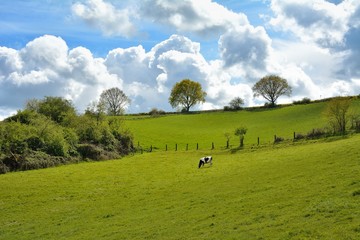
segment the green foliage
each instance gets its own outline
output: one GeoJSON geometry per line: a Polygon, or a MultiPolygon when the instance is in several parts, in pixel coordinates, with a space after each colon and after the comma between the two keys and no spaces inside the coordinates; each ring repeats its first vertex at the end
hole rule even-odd
{"type": "Polygon", "coordinates": [[[238,110],[242,109],[242,105],[244,105],[244,100],[242,98],[238,97],[237,97],[233,99],[232,99],[229,104],[229,110],[238,110]]]}
{"type": "Polygon", "coordinates": [[[270,106],[275,106],[277,99],[282,95],[290,96],[292,91],[292,89],[290,85],[289,87],[287,80],[284,79],[276,75],[268,75],[259,80],[253,87],[252,89],[254,93],[254,97],[262,96],[264,98],[270,102],[270,106]]]}
{"type": "Polygon", "coordinates": [[[309,98],[305,98],[307,97],[303,98],[302,100],[297,101],[293,101],[293,104],[297,105],[302,104],[310,104],[311,103],[311,99],[309,98]]]}
{"type": "Polygon", "coordinates": [[[243,126],[236,128],[234,133],[237,137],[238,135],[240,139],[240,147],[243,147],[244,145],[244,139],[245,135],[247,132],[247,128],[243,126]]]}
{"type": "Polygon", "coordinates": [[[199,103],[201,103],[205,102],[206,92],[203,91],[200,83],[192,81],[188,79],[185,79],[180,82],[176,83],[174,87],[173,87],[169,98],[169,102],[173,108],[175,108],[181,106],[185,112],[189,112],[190,108],[199,103]]]}
{"type": "Polygon", "coordinates": [[[109,121],[103,118],[98,118],[90,114],[86,114],[81,116],[73,115],[72,110],[64,111],[64,114],[54,115],[48,113],[59,113],[56,106],[61,106],[60,102],[61,98],[46,98],[44,101],[38,101],[32,100],[30,106],[27,110],[22,111],[0,123],[0,164],[1,172],[34,169],[38,167],[55,166],[59,164],[71,161],[80,157],[91,159],[92,155],[94,160],[100,160],[117,158],[121,155],[125,155],[132,151],[132,139],[131,134],[123,134],[125,131],[120,124],[120,120],[113,120],[109,121]],[[87,155],[82,148],[77,146],[80,144],[88,144],[93,146],[100,151],[100,157],[90,151],[87,155]],[[56,105],[53,112],[48,107],[49,111],[40,111],[44,106],[49,107],[48,103],[53,103],[56,105]],[[46,161],[42,157],[37,160],[33,157],[39,154],[44,154],[46,161]],[[64,118],[55,118],[60,122],[52,120],[56,116],[64,116],[64,118]]]}
{"type": "Polygon", "coordinates": [[[91,102],[85,111],[85,115],[91,116],[91,117],[95,118],[97,122],[100,122],[105,120],[106,114],[106,106],[104,101],[100,102],[102,101],[96,102],[98,101],[94,101],[92,102],[91,102]]]}
{"type": "Polygon", "coordinates": [[[33,130],[30,126],[22,124],[19,122],[4,122],[0,124],[1,150],[1,152],[6,155],[22,154],[26,152],[28,147],[26,141],[28,137],[32,135],[33,130]]]}
{"type": "Polygon", "coordinates": [[[48,117],[57,123],[62,124],[68,124],[71,119],[76,115],[76,111],[71,101],[63,98],[61,97],[51,97],[47,96],[42,100],[30,100],[27,104],[26,109],[28,110],[37,112],[43,115],[48,117]]]}
{"type": "Polygon", "coordinates": [[[350,117],[349,116],[349,109],[351,105],[351,101],[353,101],[349,98],[342,98],[338,97],[340,98],[335,98],[328,102],[327,106],[324,113],[328,119],[329,125],[332,127],[334,134],[345,134],[346,132],[346,127],[350,117]]]}
{"type": "Polygon", "coordinates": [[[153,108],[149,113],[150,116],[155,117],[162,115],[165,115],[165,111],[157,109],[158,108],[153,108]]]}

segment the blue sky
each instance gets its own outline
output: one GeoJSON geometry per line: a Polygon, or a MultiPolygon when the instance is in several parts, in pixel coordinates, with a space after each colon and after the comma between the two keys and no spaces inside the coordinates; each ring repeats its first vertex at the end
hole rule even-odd
{"type": "Polygon", "coordinates": [[[360,2],[351,0],[287,0],[250,0],[246,1],[230,0],[185,0],[181,1],[159,0],[120,1],[110,0],[40,0],[36,1],[20,0],[1,0],[0,5],[0,120],[22,108],[27,100],[52,95],[61,96],[72,100],[80,113],[92,102],[96,101],[104,89],[116,86],[122,89],[133,100],[127,112],[147,112],[155,107],[168,111],[173,111],[168,102],[169,92],[175,83],[185,78],[199,81],[208,95],[205,104],[199,105],[195,109],[206,109],[221,108],[235,97],[242,97],[247,105],[264,105],[264,99],[253,97],[252,85],[266,74],[277,74],[287,79],[293,89],[292,97],[279,98],[279,102],[288,102],[306,97],[313,99],[339,95],[356,95],[360,93],[360,65],[359,60],[360,46],[356,39],[360,39],[360,2]]]}
{"type": "MultiPolygon", "coordinates": [[[[17,49],[21,49],[30,41],[42,35],[48,34],[62,37],[71,49],[78,46],[83,46],[89,49],[97,56],[104,56],[112,49],[120,47],[125,48],[141,44],[146,50],[150,50],[156,44],[173,34],[172,30],[165,27],[147,25],[146,36],[137,36],[133,38],[128,38],[121,36],[104,36],[100,30],[92,28],[74,17],[70,6],[77,1],[69,0],[37,0],[33,1],[25,0],[3,0],[0,4],[0,32],[2,36],[0,40],[0,46],[5,46],[17,49]]],[[[244,12],[247,16],[253,25],[261,25],[265,22],[261,19],[260,14],[269,14],[270,12],[267,6],[269,3],[259,0],[242,1],[234,0],[218,0],[216,2],[235,12],[244,12]]],[[[201,40],[195,36],[194,40],[204,41],[203,46],[208,46],[217,48],[217,38],[201,40]]],[[[118,6],[120,1],[109,1],[118,6]]],[[[207,54],[208,49],[204,49],[202,54],[207,54]]],[[[207,55],[214,57],[212,54],[207,55]]]]}

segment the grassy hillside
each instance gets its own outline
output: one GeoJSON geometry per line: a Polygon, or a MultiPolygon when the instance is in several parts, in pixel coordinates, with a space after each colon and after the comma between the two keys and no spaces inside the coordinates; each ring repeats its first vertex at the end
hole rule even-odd
{"type": "MultiPolygon", "coordinates": [[[[74,164],[55,168],[22,172],[15,172],[0,176],[0,239],[360,239],[360,134],[336,140],[332,138],[310,143],[272,145],[267,143],[260,148],[251,148],[259,136],[262,142],[271,142],[274,134],[290,139],[294,131],[307,133],[310,129],[324,126],[327,120],[322,117],[325,102],[308,105],[295,106],[271,110],[209,113],[184,115],[169,115],[157,118],[129,119],[124,122],[134,133],[135,141],[161,148],[169,143],[169,151],[158,151],[126,157],[120,160],[74,164]],[[225,145],[224,132],[231,132],[240,125],[244,125],[249,129],[245,139],[246,149],[234,153],[219,147],[225,145]],[[211,167],[197,168],[198,158],[209,154],[213,155],[215,164],[211,167]],[[198,141],[201,150],[183,151],[186,143],[195,145],[198,141]],[[179,152],[171,151],[171,144],[179,143],[179,152]],[[215,142],[215,150],[209,150],[211,141],[215,142]]],[[[356,101],[353,108],[360,109],[360,103],[356,101]]],[[[234,136],[232,140],[233,146],[239,142],[234,136]]]]}
{"type": "MultiPolygon", "coordinates": [[[[260,143],[268,143],[273,141],[275,135],[288,139],[292,139],[294,131],[306,134],[314,128],[322,128],[326,126],[327,121],[323,114],[327,102],[320,102],[307,105],[299,105],[274,109],[260,109],[256,111],[222,112],[194,114],[190,114],[168,115],[156,118],[146,117],[138,118],[134,117],[126,118],[125,123],[129,129],[133,132],[136,144],[139,142],[141,146],[148,147],[151,145],[160,149],[164,149],[167,143],[168,147],[174,149],[176,142],[180,149],[185,149],[187,143],[191,149],[196,149],[196,143],[199,143],[201,149],[209,149],[214,141],[215,148],[226,147],[226,139],[224,133],[229,132],[233,138],[230,141],[232,145],[237,146],[239,141],[234,134],[234,130],[240,126],[246,126],[248,131],[245,137],[245,145],[249,146],[257,143],[258,136],[260,139],[260,143]]],[[[360,110],[360,101],[358,100],[353,102],[353,108],[360,110]]]]}
{"type": "Polygon", "coordinates": [[[254,152],[248,150],[235,154],[222,151],[213,152],[214,166],[197,169],[198,158],[208,153],[199,151],[179,152],[159,152],[134,156],[115,161],[84,163],[49,169],[11,173],[0,176],[0,239],[360,239],[360,138],[360,134],[353,137],[332,142],[326,142],[279,148],[268,147],[254,152]]]}

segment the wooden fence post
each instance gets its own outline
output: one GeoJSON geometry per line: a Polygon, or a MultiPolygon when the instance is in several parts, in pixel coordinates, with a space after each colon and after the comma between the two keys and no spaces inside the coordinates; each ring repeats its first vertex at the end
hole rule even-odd
{"type": "Polygon", "coordinates": [[[257,140],[258,146],[260,143],[260,138],[258,136],[257,140]]]}
{"type": "Polygon", "coordinates": [[[212,151],[214,148],[214,142],[212,142],[212,151]]]}
{"type": "Polygon", "coordinates": [[[175,146],[175,151],[177,151],[177,142],[175,146]]]}

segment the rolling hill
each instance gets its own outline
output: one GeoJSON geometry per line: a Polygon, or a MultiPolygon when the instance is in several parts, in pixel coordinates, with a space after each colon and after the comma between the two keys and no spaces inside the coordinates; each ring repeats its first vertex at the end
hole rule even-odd
{"type": "Polygon", "coordinates": [[[268,111],[250,111],[210,113],[186,115],[168,115],[163,117],[125,120],[125,124],[134,132],[135,139],[145,144],[163,145],[169,143],[185,143],[190,140],[206,145],[208,138],[220,144],[225,141],[223,131],[232,131],[237,125],[245,124],[249,129],[245,139],[246,149],[233,152],[222,148],[182,151],[157,151],[129,156],[119,160],[73,164],[53,168],[0,175],[0,239],[360,239],[360,134],[297,144],[265,144],[259,148],[250,148],[257,143],[253,138],[259,136],[270,143],[274,133],[291,138],[294,130],[305,132],[314,127],[323,127],[326,121],[320,116],[325,103],[306,105],[289,107],[268,111]],[[210,153],[215,159],[212,167],[197,168],[199,158],[210,153]]]}

